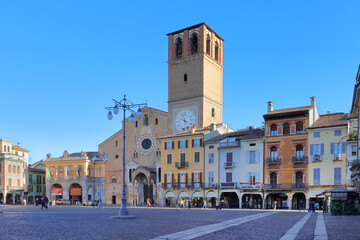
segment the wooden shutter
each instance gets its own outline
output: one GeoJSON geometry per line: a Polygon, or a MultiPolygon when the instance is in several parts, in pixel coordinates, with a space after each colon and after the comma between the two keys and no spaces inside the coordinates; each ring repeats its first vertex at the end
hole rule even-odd
{"type": "Polygon", "coordinates": [[[174,183],[174,174],[172,174],[172,183],[174,183]]]}
{"type": "Polygon", "coordinates": [[[186,140],[186,146],[184,147],[188,148],[188,140],[186,140]]]}
{"type": "Polygon", "coordinates": [[[194,148],[194,139],[192,139],[192,148],[194,148]]]}
{"type": "Polygon", "coordinates": [[[164,183],[167,183],[167,174],[164,174],[164,183]]]}
{"type": "Polygon", "coordinates": [[[314,155],[313,152],[313,144],[310,144],[310,155],[314,155]]]}
{"type": "Polygon", "coordinates": [[[186,187],[188,184],[188,172],[187,174],[186,172],[185,177],[186,187]]]}
{"type": "Polygon", "coordinates": [[[192,173],[192,183],[194,183],[194,173],[192,173]]]}
{"type": "Polygon", "coordinates": [[[257,149],[255,152],[255,162],[259,162],[259,152],[257,149]]]}
{"type": "Polygon", "coordinates": [[[324,144],[321,144],[321,155],[324,155],[324,144]]]}
{"type": "Polygon", "coordinates": [[[342,142],[342,151],[340,152],[345,153],[345,147],[346,149],[345,144],[345,142],[342,142]]]}
{"type": "Polygon", "coordinates": [[[334,143],[331,143],[331,154],[334,154],[334,143]]]}
{"type": "Polygon", "coordinates": [[[180,140],[176,142],[178,142],[178,149],[180,149],[180,140]]]}
{"type": "Polygon", "coordinates": [[[203,142],[201,137],[200,139],[200,147],[204,146],[203,145],[203,142]]]}
{"type": "Polygon", "coordinates": [[[201,184],[202,181],[202,172],[200,172],[199,175],[199,180],[201,184]]]}
{"type": "Polygon", "coordinates": [[[250,161],[250,152],[248,151],[246,151],[246,163],[249,163],[250,161]]]}
{"type": "Polygon", "coordinates": [[[172,141],[172,149],[175,149],[174,145],[176,144],[174,143],[176,142],[172,141]]]}
{"type": "Polygon", "coordinates": [[[164,146],[165,144],[164,149],[167,150],[167,142],[166,143],[165,141],[164,146]]]}
{"type": "Polygon", "coordinates": [[[180,173],[178,173],[178,181],[180,184],[180,173]]]}

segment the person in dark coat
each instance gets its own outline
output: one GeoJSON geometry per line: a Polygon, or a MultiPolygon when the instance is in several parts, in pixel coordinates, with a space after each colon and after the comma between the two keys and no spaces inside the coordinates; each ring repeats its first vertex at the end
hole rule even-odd
{"type": "Polygon", "coordinates": [[[42,205],[41,209],[43,209],[44,206],[47,210],[48,209],[47,205],[49,201],[48,200],[47,196],[45,195],[42,199],[42,205]]]}

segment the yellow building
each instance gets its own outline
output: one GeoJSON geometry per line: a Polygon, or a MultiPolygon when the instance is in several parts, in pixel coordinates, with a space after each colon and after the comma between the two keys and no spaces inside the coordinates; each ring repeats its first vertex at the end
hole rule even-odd
{"type": "Polygon", "coordinates": [[[326,190],[332,189],[336,187],[341,187],[346,188],[347,170],[346,142],[348,133],[348,127],[347,114],[341,113],[335,113],[329,114],[320,115],[320,118],[312,126],[307,129],[308,133],[308,139],[310,152],[308,169],[309,189],[308,197],[310,201],[319,202],[321,209],[323,196],[319,195],[326,190]]]}
{"type": "Polygon", "coordinates": [[[159,138],[161,142],[161,162],[162,176],[161,180],[162,186],[162,206],[174,206],[182,201],[190,200],[195,207],[203,204],[203,200],[205,196],[204,171],[205,173],[204,150],[203,143],[207,140],[227,131],[232,130],[225,124],[214,124],[209,127],[198,129],[194,126],[189,130],[159,138]]]}
{"type": "Polygon", "coordinates": [[[44,163],[46,167],[46,190],[47,196],[50,196],[52,200],[64,199],[73,201],[72,203],[78,202],[83,203],[94,200],[104,199],[105,193],[105,167],[104,156],[103,156],[97,152],[83,152],[70,154],[65,150],[63,156],[56,158],[52,158],[51,154],[47,154],[47,157],[44,163]]]}

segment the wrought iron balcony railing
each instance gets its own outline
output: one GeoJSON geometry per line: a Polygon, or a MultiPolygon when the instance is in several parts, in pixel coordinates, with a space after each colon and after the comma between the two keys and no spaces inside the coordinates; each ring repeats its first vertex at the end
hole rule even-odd
{"type": "Polygon", "coordinates": [[[346,160],[345,154],[334,154],[333,157],[333,161],[339,161],[346,160]]]}
{"type": "Polygon", "coordinates": [[[290,183],[288,184],[265,184],[263,185],[265,190],[285,190],[302,189],[306,189],[308,187],[308,183],[290,183]]]}
{"type": "Polygon", "coordinates": [[[235,167],[234,166],[234,162],[233,161],[231,162],[226,162],[224,163],[224,167],[227,169],[235,167]]]}
{"type": "Polygon", "coordinates": [[[266,160],[266,164],[269,165],[280,165],[281,163],[281,158],[279,157],[267,157],[266,160]]]}
{"type": "Polygon", "coordinates": [[[217,188],[218,184],[217,183],[209,182],[205,184],[205,188],[217,188]]]}
{"type": "Polygon", "coordinates": [[[233,189],[237,188],[237,186],[236,182],[223,182],[220,184],[221,188],[235,188],[233,189]]]}
{"type": "Polygon", "coordinates": [[[306,155],[302,156],[292,156],[291,158],[292,162],[294,165],[297,164],[307,164],[308,158],[308,156],[304,156],[306,155]]]}
{"type": "Polygon", "coordinates": [[[262,186],[262,182],[247,182],[245,183],[241,182],[239,188],[242,189],[260,189],[262,186]]]}
{"type": "Polygon", "coordinates": [[[312,162],[322,162],[322,156],[318,154],[316,154],[312,156],[312,162]]]}
{"type": "Polygon", "coordinates": [[[240,147],[240,141],[235,141],[231,142],[223,142],[221,143],[220,141],[220,146],[218,147],[223,148],[236,147],[240,147]]]}
{"type": "Polygon", "coordinates": [[[175,167],[178,168],[188,168],[189,166],[189,162],[182,162],[184,163],[179,162],[175,162],[175,167]]]}

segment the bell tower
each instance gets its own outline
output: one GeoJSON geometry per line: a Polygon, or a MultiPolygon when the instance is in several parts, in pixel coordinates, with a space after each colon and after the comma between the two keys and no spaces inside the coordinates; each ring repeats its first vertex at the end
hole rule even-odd
{"type": "Polygon", "coordinates": [[[199,128],[207,126],[213,123],[222,123],[223,93],[223,39],[205,23],[201,23],[190,27],[167,34],[168,38],[168,113],[169,111],[168,125],[171,133],[178,132],[185,128],[195,125],[199,128]]]}

